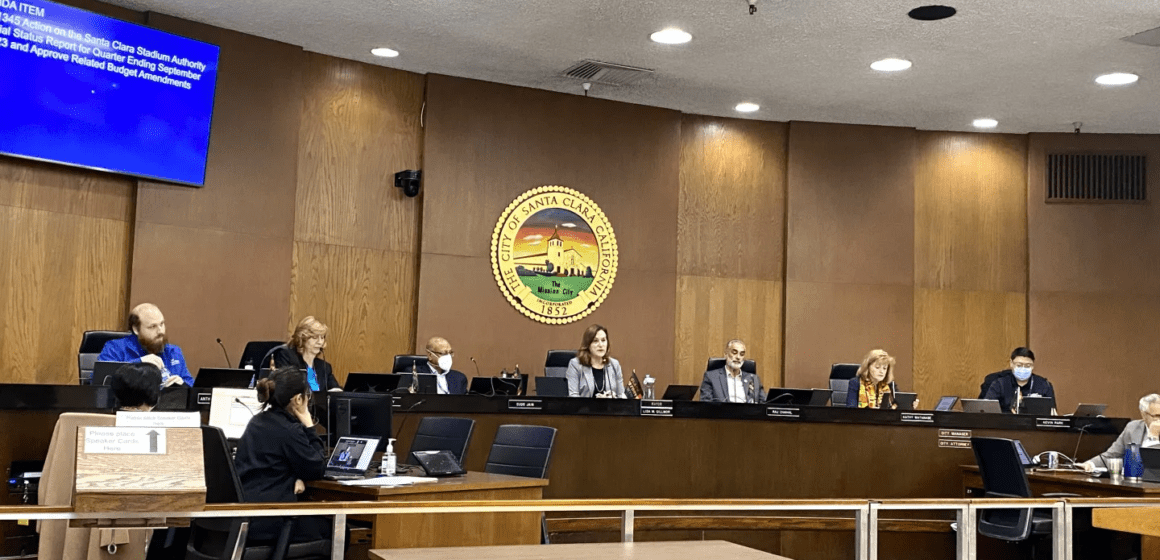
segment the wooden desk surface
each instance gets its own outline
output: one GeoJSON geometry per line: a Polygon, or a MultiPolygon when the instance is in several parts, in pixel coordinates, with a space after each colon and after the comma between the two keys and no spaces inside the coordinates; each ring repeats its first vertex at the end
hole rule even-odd
{"type": "Polygon", "coordinates": [[[1092,524],[1096,527],[1125,532],[1129,532],[1152,537],[1160,537],[1160,507],[1144,507],[1142,508],[1095,508],[1092,512],[1092,524]]]}
{"type": "MultiPolygon", "coordinates": [[[[1109,478],[1093,478],[1084,473],[1052,472],[1044,472],[1028,471],[1028,479],[1037,495],[1050,492],[1070,492],[1092,497],[1160,497],[1160,483],[1117,481],[1113,481],[1109,478]]],[[[961,465],[964,477],[964,486],[970,480],[979,480],[979,487],[982,487],[977,465],[961,465]]]]}
{"type": "Polygon", "coordinates": [[[673,558],[696,558],[700,560],[791,560],[785,557],[774,555],[724,541],[671,541],[665,542],[567,544],[448,548],[412,549],[395,550],[387,549],[370,551],[372,560],[530,560],[534,559],[553,560],[590,560],[597,557],[606,560],[669,560],[673,558]]]}
{"type": "Polygon", "coordinates": [[[308,488],[333,493],[362,496],[366,500],[380,500],[390,496],[455,492],[483,491],[503,489],[547,487],[550,480],[470,471],[464,476],[443,478],[433,483],[426,483],[397,487],[343,485],[336,481],[322,480],[307,483],[308,488]]]}

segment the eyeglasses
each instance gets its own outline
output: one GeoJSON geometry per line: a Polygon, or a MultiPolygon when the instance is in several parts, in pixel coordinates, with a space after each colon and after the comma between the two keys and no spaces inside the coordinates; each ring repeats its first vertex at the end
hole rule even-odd
{"type": "Polygon", "coordinates": [[[427,352],[437,357],[448,356],[454,357],[454,352],[453,350],[449,350],[445,353],[440,354],[430,350],[427,352]]]}

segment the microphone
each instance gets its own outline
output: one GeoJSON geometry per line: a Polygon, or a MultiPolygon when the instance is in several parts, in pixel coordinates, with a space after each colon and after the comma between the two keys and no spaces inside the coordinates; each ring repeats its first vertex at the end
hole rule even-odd
{"type": "Polygon", "coordinates": [[[248,407],[250,406],[247,405],[237,397],[234,397],[234,402],[235,402],[240,405],[250,413],[252,417],[257,415],[248,407]]]}
{"type": "Polygon", "coordinates": [[[417,365],[413,360],[412,364],[412,379],[411,384],[408,390],[409,393],[414,394],[417,392],[418,384],[417,369],[417,365]]]}
{"type": "MultiPolygon", "coordinates": [[[[1082,442],[1082,437],[1085,431],[1090,425],[1085,425],[1080,428],[1080,431],[1075,448],[1073,452],[1073,462],[1078,462],[1079,457],[1078,452],[1080,445],[1081,440],[1082,442]]],[[[1100,455],[1102,456],[1102,452],[1100,455]]]]}
{"type": "Polygon", "coordinates": [[[229,369],[232,368],[232,362],[229,357],[221,338],[216,339],[217,344],[221,347],[227,363],[225,368],[229,369]]]}
{"type": "Polygon", "coordinates": [[[756,403],[756,398],[753,384],[752,379],[746,382],[748,383],[747,396],[748,402],[752,403],[756,403]]]}
{"type": "Polygon", "coordinates": [[[478,377],[482,377],[480,373],[480,370],[478,364],[474,358],[475,357],[469,357],[469,359],[474,365],[476,370],[477,376],[478,377]]]}

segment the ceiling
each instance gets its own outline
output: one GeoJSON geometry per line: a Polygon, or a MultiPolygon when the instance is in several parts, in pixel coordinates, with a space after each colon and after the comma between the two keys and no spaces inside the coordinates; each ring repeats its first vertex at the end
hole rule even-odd
{"type": "Polygon", "coordinates": [[[1070,132],[1074,121],[1082,121],[1084,133],[1160,133],[1160,48],[1134,44],[1121,39],[1160,26],[1160,0],[1021,0],[1017,2],[942,1],[959,9],[956,17],[925,23],[907,18],[908,11],[925,3],[920,0],[758,0],[758,12],[750,16],[746,0],[253,0],[208,2],[204,0],[107,0],[114,4],[142,11],[154,11],[298,45],[310,51],[421,73],[437,73],[582,95],[580,83],[560,73],[579,60],[592,59],[654,69],[656,73],[627,87],[593,85],[591,96],[702,114],[780,121],[796,120],[904,126],[930,130],[971,130],[974,118],[989,117],[999,120],[998,132],[1070,132]],[[674,25],[694,35],[689,44],[670,46],[650,42],[649,34],[674,25]],[[1117,87],[1097,86],[1095,76],[1115,70],[1140,74],[1137,84],[1117,87]],[[913,60],[911,70],[889,74],[872,71],[869,63],[888,56],[913,60]],[[381,60],[368,52],[381,45],[401,51],[400,57],[381,60]],[[742,100],[760,104],[760,111],[743,116],[732,108],[742,100]]]}

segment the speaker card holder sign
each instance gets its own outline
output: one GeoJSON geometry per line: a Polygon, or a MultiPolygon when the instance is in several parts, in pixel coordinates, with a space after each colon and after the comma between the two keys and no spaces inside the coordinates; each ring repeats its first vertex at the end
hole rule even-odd
{"type": "Polygon", "coordinates": [[[201,430],[197,428],[112,427],[81,427],[77,435],[76,475],[73,504],[75,512],[159,512],[200,511],[204,509],[206,491],[201,430]]]}

